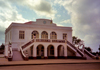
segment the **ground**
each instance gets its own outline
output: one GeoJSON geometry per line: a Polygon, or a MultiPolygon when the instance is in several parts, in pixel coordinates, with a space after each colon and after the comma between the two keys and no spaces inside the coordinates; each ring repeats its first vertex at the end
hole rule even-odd
{"type": "Polygon", "coordinates": [[[0,70],[100,70],[100,63],[94,63],[96,64],[91,63],[93,64],[60,64],[46,65],[32,65],[18,66],[12,66],[0,67],[0,70]]]}
{"type": "Polygon", "coordinates": [[[34,70],[32,69],[37,70],[100,70],[100,60],[88,60],[74,59],[35,59],[27,61],[8,61],[5,57],[4,59],[3,54],[1,58],[0,56],[0,70],[34,70]]]}

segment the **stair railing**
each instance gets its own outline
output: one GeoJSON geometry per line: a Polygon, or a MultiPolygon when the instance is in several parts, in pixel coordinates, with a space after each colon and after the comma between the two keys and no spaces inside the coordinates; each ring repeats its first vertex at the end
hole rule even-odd
{"type": "Polygon", "coordinates": [[[85,52],[91,57],[94,59],[96,59],[96,56],[91,53],[85,49],[84,48],[84,52],[85,52]]]}
{"type": "Polygon", "coordinates": [[[20,51],[22,56],[24,60],[28,60],[28,58],[25,54],[23,50],[25,48],[34,42],[34,39],[30,40],[32,41],[29,41],[26,43],[20,46],[20,51]]]}
{"type": "Polygon", "coordinates": [[[28,60],[28,58],[24,53],[21,47],[20,46],[20,51],[22,56],[24,60],[28,60]]]}
{"type": "Polygon", "coordinates": [[[72,47],[83,57],[84,55],[81,51],[68,41],[67,40],[67,44],[68,44],[72,47]]]}
{"type": "Polygon", "coordinates": [[[29,41],[26,43],[22,45],[21,44],[22,49],[23,49],[34,42],[34,39],[30,40],[32,41],[29,41]]]}

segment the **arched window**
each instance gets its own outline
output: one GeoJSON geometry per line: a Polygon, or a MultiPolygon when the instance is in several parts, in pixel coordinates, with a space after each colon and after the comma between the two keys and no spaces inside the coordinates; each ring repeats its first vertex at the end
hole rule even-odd
{"type": "Polygon", "coordinates": [[[33,31],[32,34],[32,38],[33,40],[35,35],[36,38],[39,38],[39,33],[37,31],[33,31]]]}
{"type": "Polygon", "coordinates": [[[50,37],[50,39],[57,39],[57,34],[55,32],[51,32],[50,37]]]}
{"type": "Polygon", "coordinates": [[[44,39],[48,39],[48,33],[45,31],[43,31],[41,35],[41,38],[44,39]]]}

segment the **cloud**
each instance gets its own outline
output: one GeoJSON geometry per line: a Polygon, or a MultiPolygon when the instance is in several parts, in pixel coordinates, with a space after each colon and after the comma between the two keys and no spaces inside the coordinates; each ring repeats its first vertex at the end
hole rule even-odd
{"type": "Polygon", "coordinates": [[[61,17],[61,15],[57,15],[57,17],[61,17]]]}
{"type": "Polygon", "coordinates": [[[55,18],[55,13],[56,15],[57,11],[53,9],[52,5],[48,2],[44,0],[7,0],[12,3],[16,3],[20,5],[25,6],[31,9],[36,12],[36,14],[43,16],[54,18],[55,18]]]}
{"type": "Polygon", "coordinates": [[[13,22],[24,22],[29,20],[23,18],[22,15],[17,12],[16,7],[14,7],[11,5],[12,4],[7,1],[5,2],[4,0],[0,0],[0,44],[3,43],[4,43],[5,39],[5,28],[6,28],[13,22]]]}
{"type": "Polygon", "coordinates": [[[1,0],[0,3],[0,26],[5,27],[5,28],[9,26],[11,23],[11,22],[15,21],[13,22],[19,22],[17,21],[23,22],[28,21],[22,17],[22,15],[17,12],[16,7],[12,7],[12,5],[8,2],[3,1],[5,0],[1,0]]]}
{"type": "Polygon", "coordinates": [[[4,31],[5,33],[5,28],[0,26],[0,44],[3,43],[4,43],[5,38],[4,31]]]}
{"type": "Polygon", "coordinates": [[[68,20],[65,20],[59,23],[67,23],[65,24],[70,23],[71,23],[70,19],[66,19],[68,20]]]}
{"type": "Polygon", "coordinates": [[[68,13],[71,17],[71,22],[73,26],[73,35],[74,35],[84,40],[86,45],[86,46],[90,46],[93,50],[94,49],[93,51],[99,50],[98,49],[100,42],[100,7],[99,9],[100,5],[100,0],[70,0],[64,1],[66,0],[59,0],[61,1],[56,2],[58,1],[54,2],[57,3],[63,6],[64,6],[64,7],[68,12],[68,13]]]}

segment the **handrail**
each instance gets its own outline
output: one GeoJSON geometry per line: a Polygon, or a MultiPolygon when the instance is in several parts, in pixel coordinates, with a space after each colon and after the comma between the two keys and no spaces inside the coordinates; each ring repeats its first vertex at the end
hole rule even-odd
{"type": "Polygon", "coordinates": [[[23,57],[27,57],[26,56],[23,51],[21,47],[20,46],[20,50],[21,52],[23,57]]]}
{"type": "Polygon", "coordinates": [[[84,54],[82,52],[73,45],[68,41],[67,40],[67,44],[68,44],[76,50],[77,50],[77,51],[83,58],[84,54]]]}
{"type": "Polygon", "coordinates": [[[20,47],[21,47],[30,41],[33,40],[32,38],[31,40],[29,40],[20,45],[20,47]]]}
{"type": "Polygon", "coordinates": [[[87,53],[88,53],[89,56],[93,58],[95,58],[97,57],[85,49],[83,50],[87,53]]]}
{"type": "Polygon", "coordinates": [[[28,59],[28,58],[24,53],[21,47],[20,46],[20,51],[23,58],[23,59],[27,61],[28,59]]]}
{"type": "Polygon", "coordinates": [[[34,39],[32,39],[32,40],[28,42],[21,46],[23,50],[26,46],[27,46],[33,43],[34,41],[34,39]]]}
{"type": "Polygon", "coordinates": [[[21,46],[20,47],[20,51],[22,56],[24,60],[28,60],[28,58],[24,53],[22,49],[23,49],[34,42],[34,39],[32,39],[32,40],[26,43],[21,46]]]}

